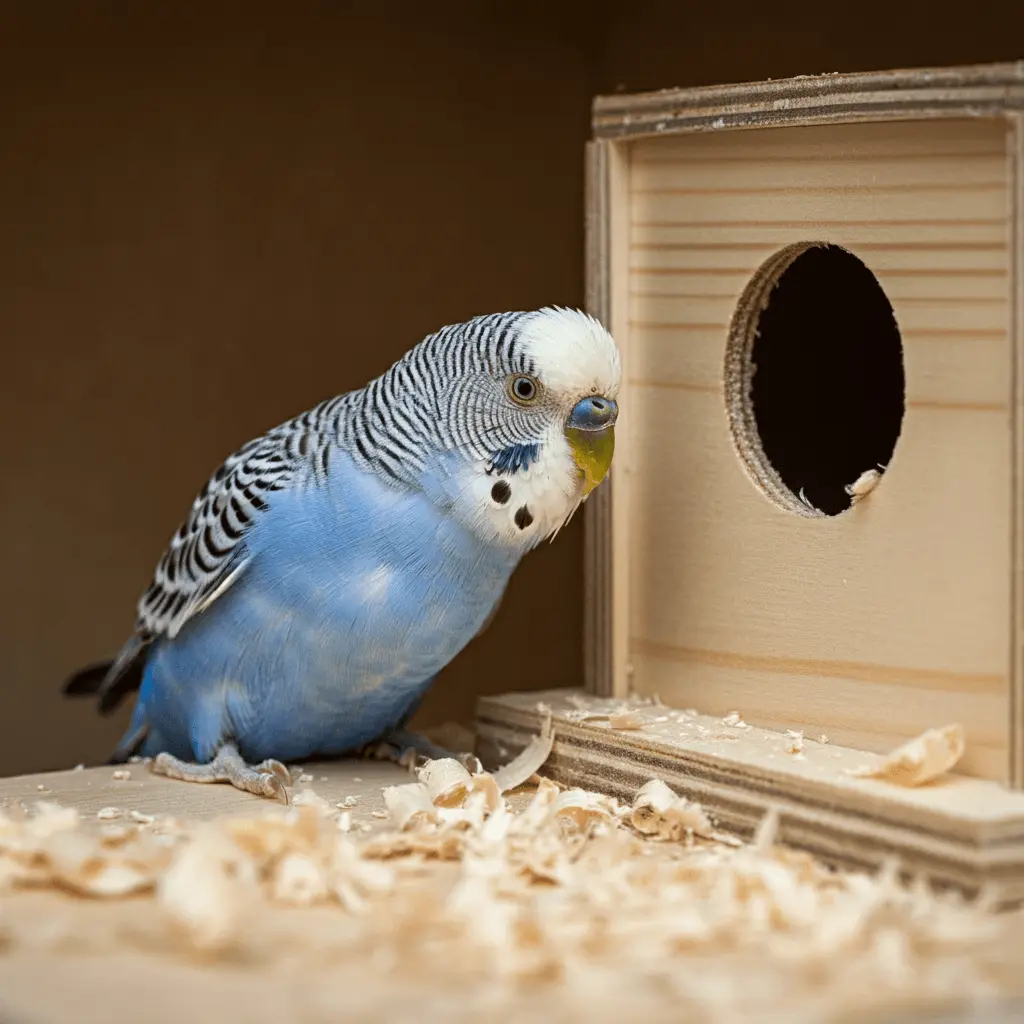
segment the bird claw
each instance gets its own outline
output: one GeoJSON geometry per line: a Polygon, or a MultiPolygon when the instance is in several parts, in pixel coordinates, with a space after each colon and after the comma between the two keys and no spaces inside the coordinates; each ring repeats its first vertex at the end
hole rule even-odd
{"type": "Polygon", "coordinates": [[[184,761],[168,753],[159,753],[150,764],[150,772],[176,780],[203,784],[228,783],[240,790],[271,799],[283,799],[286,804],[290,803],[287,788],[292,783],[290,771],[281,763],[270,758],[255,766],[250,766],[245,763],[234,744],[224,744],[209,763],[201,764],[184,761]]]}
{"type": "Polygon", "coordinates": [[[293,783],[291,774],[289,770],[284,764],[277,760],[273,759],[266,759],[254,768],[256,771],[262,774],[269,774],[273,776],[285,787],[290,787],[293,783]]]}

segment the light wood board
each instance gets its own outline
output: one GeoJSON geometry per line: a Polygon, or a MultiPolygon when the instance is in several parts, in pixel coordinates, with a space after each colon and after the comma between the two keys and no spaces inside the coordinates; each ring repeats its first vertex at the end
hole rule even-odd
{"type": "Polygon", "coordinates": [[[851,76],[596,100],[589,194],[596,240],[587,251],[596,311],[624,325],[615,332],[628,369],[611,493],[602,512],[590,514],[586,592],[609,603],[588,640],[588,688],[597,694],[658,693],[669,703],[720,715],[737,708],[747,720],[766,727],[823,730],[848,746],[881,752],[931,726],[959,720],[969,735],[964,773],[1020,784],[1022,715],[1020,485],[1022,302],[1020,144],[1016,111],[1024,94],[1024,66],[911,75],[851,76]],[[734,451],[723,395],[723,365],[730,320],[743,290],[764,260],[788,244],[815,240],[846,246],[873,271],[894,307],[903,343],[908,398],[902,431],[889,471],[869,498],[839,517],[806,520],[778,508],[749,480],[734,451]],[[924,117],[917,102],[938,104],[924,117]]]}
{"type": "Polygon", "coordinates": [[[582,723],[583,715],[605,713],[619,702],[569,689],[479,699],[477,731],[485,764],[490,757],[512,755],[536,734],[548,709],[553,713],[555,743],[543,773],[568,785],[599,789],[630,800],[642,784],[655,777],[706,807],[720,828],[748,837],[771,807],[780,811],[782,841],[842,867],[876,867],[896,855],[907,872],[923,874],[932,883],[974,892],[987,885],[1008,903],[1024,899],[1024,795],[986,780],[951,774],[926,787],[904,788],[881,780],[855,777],[849,771],[878,763],[881,757],[807,736],[801,756],[789,752],[790,737],[770,730],[726,725],[721,719],[648,704],[637,709],[646,724],[639,730],[611,730],[606,723],[582,723]]]}
{"type": "MultiPolygon", "coordinates": [[[[0,809],[17,802],[29,807],[42,800],[76,808],[83,816],[94,816],[103,808],[113,807],[121,810],[199,820],[252,812],[268,802],[226,784],[204,784],[184,783],[151,773],[146,765],[139,763],[112,768],[100,767],[33,774],[0,779],[0,809]],[[129,779],[115,778],[115,771],[128,771],[129,779]]],[[[310,788],[333,804],[351,795],[358,798],[352,812],[354,824],[375,826],[380,824],[373,811],[383,812],[382,787],[410,781],[410,772],[389,762],[366,760],[342,760],[301,766],[293,772],[293,795],[310,788]]]]}
{"type": "MultiPolygon", "coordinates": [[[[394,891],[382,895],[369,914],[352,914],[332,903],[306,907],[261,900],[248,905],[238,944],[218,955],[191,948],[169,924],[159,903],[146,895],[98,900],[46,889],[4,892],[0,900],[0,1019],[6,1024],[150,1022],[331,1022],[339,1020],[431,1020],[662,1021],[740,1019],[707,1002],[708,983],[730,1003],[756,1004],[760,1018],[825,1020],[813,1007],[827,1007],[829,1021],[957,1019],[1011,1020],[1019,985],[1014,960],[1024,916],[1002,915],[989,939],[966,946],[963,933],[955,960],[929,964],[926,953],[893,990],[863,986],[864,972],[878,978],[884,962],[871,969],[873,937],[863,937],[855,961],[834,954],[823,961],[815,938],[828,931],[836,906],[826,899],[807,931],[800,924],[782,936],[760,935],[764,928],[712,930],[702,943],[677,942],[678,907],[661,909],[674,937],[670,955],[651,955],[635,946],[659,915],[649,904],[623,905],[621,862],[613,864],[606,883],[616,894],[610,905],[587,891],[567,923],[589,937],[583,948],[565,947],[576,972],[520,976],[480,955],[480,936],[468,940],[443,910],[461,882],[479,881],[479,868],[444,859],[405,862],[394,891]],[[618,943],[607,946],[608,960],[581,974],[578,958],[595,955],[596,919],[620,920],[633,957],[618,943]],[[1001,997],[997,1005],[986,999],[983,1018],[970,1013],[965,976],[1001,997]],[[934,975],[955,979],[955,986],[934,983],[934,975]],[[809,985],[805,959],[814,963],[809,985]]],[[[46,798],[90,814],[107,805],[180,818],[259,818],[268,803],[225,786],[196,786],[151,776],[142,766],[133,766],[129,780],[113,779],[109,767],[0,780],[0,803],[46,798]]],[[[349,761],[307,766],[311,788],[331,802],[353,794],[361,797],[352,811],[354,822],[376,829],[389,827],[372,813],[381,809],[380,786],[404,782],[408,774],[394,765],[349,761]]],[[[642,877],[666,868],[665,879],[709,872],[703,844],[652,842],[644,852],[642,877]]],[[[539,914],[525,920],[565,921],[565,913],[549,912],[552,887],[545,879],[515,905],[539,914]]],[[[722,872],[719,898],[729,906],[748,897],[734,895],[729,857],[714,857],[722,872]]],[[[761,855],[790,881],[806,875],[808,864],[761,855]]],[[[907,934],[912,926],[907,909],[873,929],[907,934]]],[[[528,787],[508,799],[514,812],[531,802],[532,790],[528,787]]],[[[487,935],[488,905],[468,907],[487,935]]],[[[587,877],[604,892],[605,878],[587,877]]]]}

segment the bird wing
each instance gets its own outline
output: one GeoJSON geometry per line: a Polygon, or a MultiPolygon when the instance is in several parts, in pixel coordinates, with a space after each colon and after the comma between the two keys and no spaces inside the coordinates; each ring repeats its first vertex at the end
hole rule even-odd
{"type": "Polygon", "coordinates": [[[241,577],[251,560],[245,537],[273,502],[273,494],[289,487],[299,472],[309,467],[316,477],[326,477],[332,441],[324,428],[323,405],[280,426],[240,448],[217,469],[195,499],[190,510],[157,565],[152,582],[138,602],[136,632],[149,640],[162,636],[174,638],[185,624],[217,600],[241,577]]]}
{"type": "Polygon", "coordinates": [[[226,460],[207,481],[157,565],[150,586],[139,600],[134,632],[113,661],[79,671],[66,682],[64,692],[70,696],[98,695],[100,712],[112,711],[126,694],[140,688],[146,647],[160,637],[174,638],[187,623],[223,595],[244,573],[252,558],[246,542],[248,534],[272,505],[274,493],[288,488],[300,473],[309,473],[315,482],[325,480],[338,429],[337,417],[344,403],[334,398],[243,446],[226,460]]]}

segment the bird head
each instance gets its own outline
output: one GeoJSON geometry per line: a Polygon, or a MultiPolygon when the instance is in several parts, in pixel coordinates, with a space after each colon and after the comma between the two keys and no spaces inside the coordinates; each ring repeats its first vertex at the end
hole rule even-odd
{"type": "Polygon", "coordinates": [[[530,546],[558,532],[579,505],[607,475],[613,458],[621,372],[619,352],[609,332],[593,317],[573,309],[547,308],[536,311],[486,315],[432,335],[432,356],[443,384],[438,391],[437,428],[444,451],[459,453],[459,467],[447,492],[457,505],[456,514],[471,521],[474,527],[517,548],[530,546]]]}
{"type": "Polygon", "coordinates": [[[508,388],[514,402],[536,408],[537,416],[534,424],[550,445],[556,439],[550,435],[559,429],[567,444],[578,471],[582,496],[586,497],[607,475],[613,457],[621,371],[619,353],[611,336],[597,320],[573,310],[554,309],[540,311],[527,317],[522,326],[522,346],[533,374],[510,374],[508,388]]]}

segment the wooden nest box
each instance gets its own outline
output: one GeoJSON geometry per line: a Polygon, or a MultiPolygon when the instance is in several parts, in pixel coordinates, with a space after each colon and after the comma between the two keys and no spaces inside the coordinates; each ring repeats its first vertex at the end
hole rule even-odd
{"type": "MultiPolygon", "coordinates": [[[[895,851],[912,867],[970,889],[990,880],[1024,892],[1024,574],[1024,64],[827,77],[597,98],[588,155],[588,303],[618,340],[625,370],[612,478],[586,506],[586,694],[548,693],[558,737],[549,766],[566,779],[627,790],[656,774],[707,803],[728,825],[749,829],[770,804],[782,809],[783,836],[838,861],[872,863],[895,851]],[[932,727],[961,723],[967,744],[954,776],[918,789],[855,777],[842,766],[881,754],[932,727]],[[617,731],[586,714],[632,694],[698,715],[617,731]],[[770,739],[803,732],[803,751],[770,739]],[[751,731],[720,724],[734,711],[751,731]]],[[[481,700],[480,735],[508,748],[521,743],[540,719],[535,694],[481,700]]]]}

